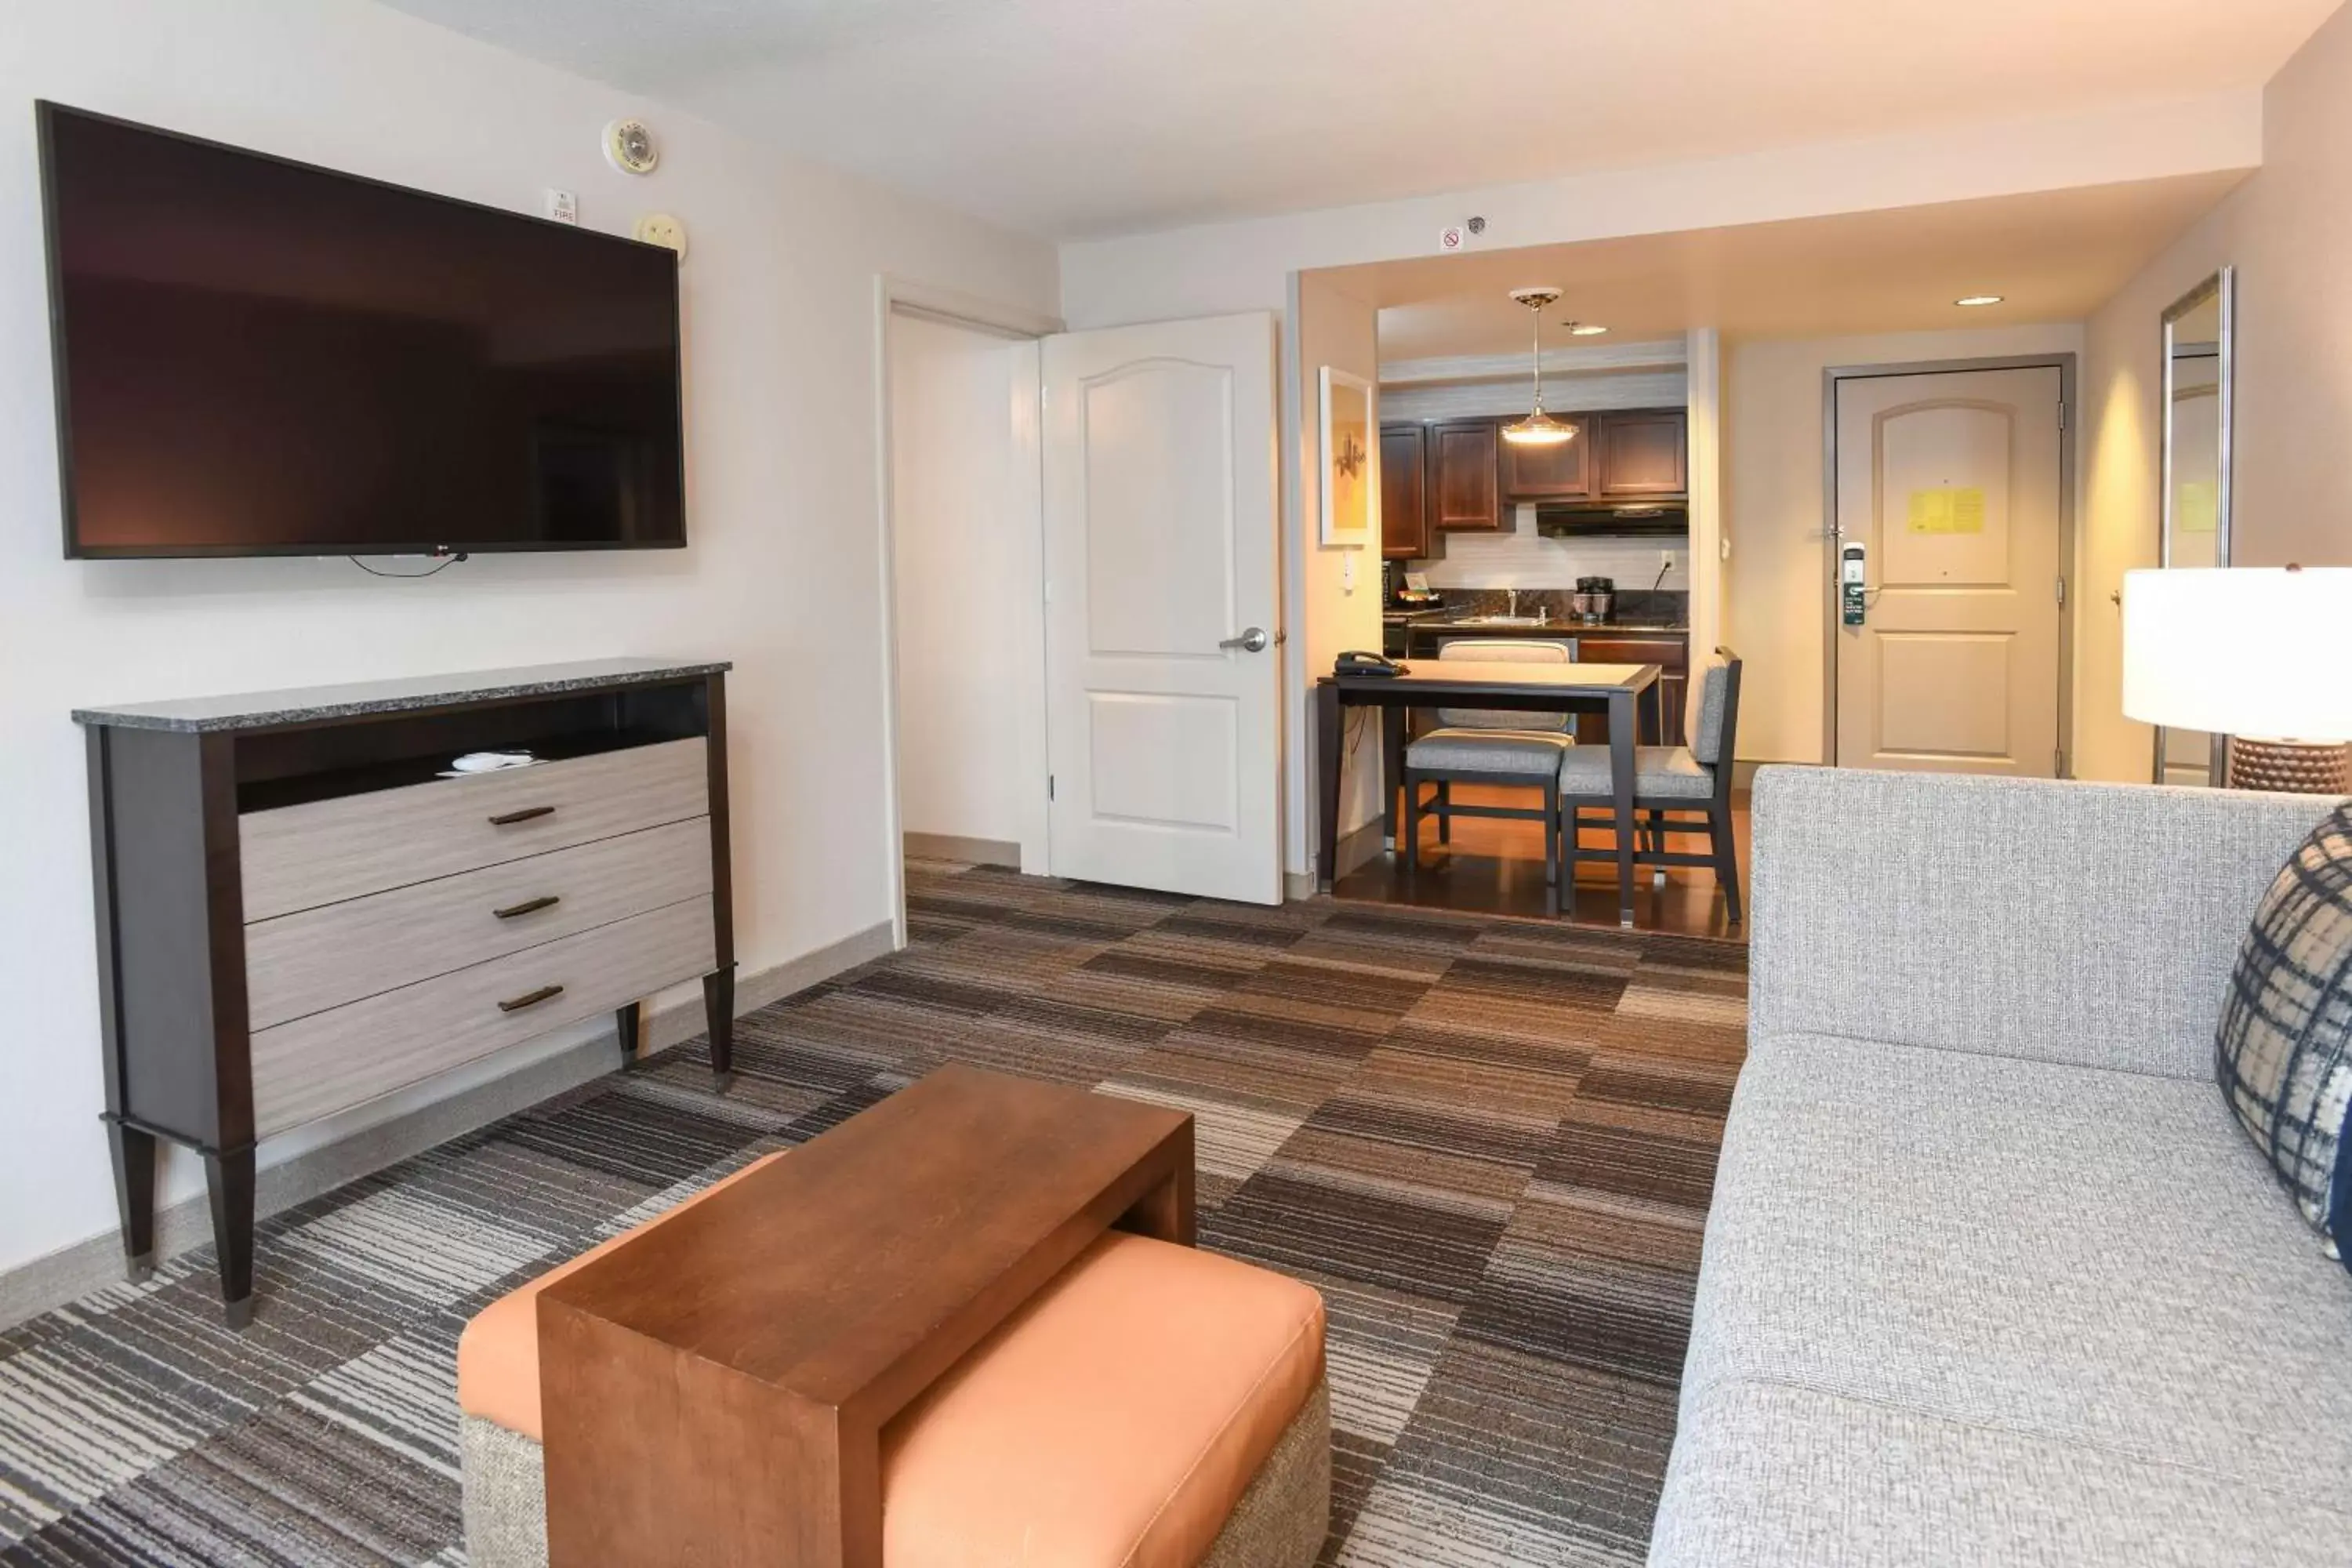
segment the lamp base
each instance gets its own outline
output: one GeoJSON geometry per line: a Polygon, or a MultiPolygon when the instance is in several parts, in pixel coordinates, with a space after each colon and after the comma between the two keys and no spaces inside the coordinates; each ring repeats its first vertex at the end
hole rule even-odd
{"type": "Polygon", "coordinates": [[[2344,744],[2261,741],[2233,738],[2229,742],[2228,788],[2335,795],[2352,795],[2352,748],[2344,744]]]}

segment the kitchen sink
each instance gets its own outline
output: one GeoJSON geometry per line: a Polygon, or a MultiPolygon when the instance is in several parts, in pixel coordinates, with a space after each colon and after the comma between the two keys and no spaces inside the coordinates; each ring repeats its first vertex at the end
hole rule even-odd
{"type": "Polygon", "coordinates": [[[1459,626],[1536,626],[1552,625],[1548,617],[1521,616],[1487,615],[1468,616],[1442,624],[1459,626]]]}

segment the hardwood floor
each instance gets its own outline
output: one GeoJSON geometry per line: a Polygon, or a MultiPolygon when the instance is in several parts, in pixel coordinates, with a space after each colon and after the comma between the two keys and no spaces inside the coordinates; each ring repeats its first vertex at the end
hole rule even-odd
{"type": "MultiPolygon", "coordinates": [[[[1338,879],[1333,895],[1340,899],[1537,918],[1545,916],[1542,828],[1534,821],[1456,817],[1451,845],[1439,845],[1434,817],[1424,817],[1418,875],[1408,884],[1402,855],[1387,853],[1338,879]]],[[[1637,868],[1635,917],[1638,930],[1746,941],[1746,924],[1730,924],[1716,876],[1704,868],[1670,868],[1664,889],[1654,887],[1654,870],[1637,868]]],[[[1589,863],[1578,868],[1572,895],[1562,900],[1564,920],[1615,929],[1617,923],[1614,867],[1589,863]]],[[[1745,795],[1735,797],[1734,829],[1743,896],[1749,890],[1749,813],[1745,795]]],[[[1530,792],[1457,784],[1455,799],[1471,804],[1527,805],[1530,792]]],[[[1703,835],[1669,835],[1670,850],[1703,853],[1703,835]]],[[[1613,841],[1606,832],[1587,830],[1581,840],[1587,848],[1607,848],[1613,841]]]]}

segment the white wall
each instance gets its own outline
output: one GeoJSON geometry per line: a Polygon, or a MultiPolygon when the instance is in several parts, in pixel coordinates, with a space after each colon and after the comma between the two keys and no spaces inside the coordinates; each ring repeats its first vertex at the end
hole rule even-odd
{"type": "Polygon", "coordinates": [[[1497,249],[1939,203],[2253,166],[2263,154],[2262,101],[2254,92],[2231,92],[2192,101],[2143,104],[2020,121],[1959,126],[1874,140],[1784,148],[1717,160],[1600,172],[1554,181],[1436,194],[1431,196],[1066,245],[1062,247],[1063,312],[1074,328],[1123,323],[1283,306],[1289,271],[1435,255],[1440,229],[1475,214],[1489,220],[1477,247],[1497,249]]]}
{"type": "MultiPolygon", "coordinates": [[[[1382,385],[1381,417],[1388,422],[1521,415],[1528,410],[1532,388],[1523,360],[1516,375],[1475,381],[1382,385]]],[[[1677,406],[1685,404],[1688,389],[1687,371],[1679,367],[1633,372],[1562,374],[1547,372],[1544,380],[1545,406],[1557,413],[1677,406]]]]}
{"type": "Polygon", "coordinates": [[[1534,504],[1515,506],[1504,531],[1494,533],[1458,531],[1441,534],[1440,555],[1410,563],[1414,570],[1425,571],[1433,586],[1440,588],[1535,588],[1572,590],[1578,577],[1596,574],[1612,576],[1620,590],[1661,588],[1688,592],[1691,582],[1688,542],[1684,538],[1547,538],[1538,533],[1534,504]],[[1675,565],[1660,581],[1664,552],[1673,554],[1675,565]]]}
{"type": "Polygon", "coordinates": [[[889,323],[892,498],[901,831],[1020,844],[1024,837],[1030,795],[1044,793],[1044,760],[1009,709],[1011,698],[1042,694],[1042,660],[1035,606],[1042,577],[1034,451],[1016,446],[1019,392],[1035,397],[1034,374],[1019,375],[1020,360],[1034,361],[1034,346],[903,312],[889,323]]]}
{"type": "MultiPolygon", "coordinates": [[[[1286,320],[1283,418],[1286,448],[1283,559],[1289,640],[1286,647],[1286,871],[1298,877],[1309,871],[1314,835],[1312,676],[1328,673],[1339,651],[1381,647],[1379,528],[1364,547],[1321,544],[1320,370],[1326,364],[1375,383],[1379,374],[1377,310],[1325,277],[1300,275],[1286,320]]],[[[1342,837],[1380,814],[1377,734],[1368,733],[1345,772],[1339,821],[1342,837]]],[[[1376,512],[1380,489],[1376,445],[1369,481],[1376,512]]],[[[1369,709],[1350,724],[1377,724],[1369,709]]]]}
{"type": "MultiPolygon", "coordinates": [[[[919,278],[1045,313],[1057,301],[1053,251],[763,150],[686,117],[355,0],[63,0],[8,5],[0,40],[0,994],[9,997],[12,1046],[0,1113],[0,1268],[112,1227],[114,1207],[103,1136],[83,754],[68,710],[84,704],[632,653],[730,658],[738,949],[748,972],[813,952],[888,919],[891,858],[885,809],[877,380],[877,272],[919,278]],[[656,205],[688,225],[689,549],[643,554],[482,557],[421,583],[379,582],[341,561],[72,563],[61,559],[42,246],[30,100],[41,96],[478,201],[535,212],[546,185],[576,189],[585,224],[616,232],[656,205]],[[665,139],[663,168],[646,181],[615,174],[599,154],[600,127],[623,113],[645,114],[665,139]]],[[[167,1191],[192,1192],[193,1161],[173,1161],[167,1191]]]]}
{"type": "Polygon", "coordinates": [[[1932,332],[1736,342],[1727,345],[1724,383],[1722,532],[1731,543],[1725,581],[1724,638],[1745,660],[1738,734],[1741,760],[1817,763],[1823,760],[1825,609],[1829,567],[1823,518],[1822,373],[1829,367],[2083,351],[2084,332],[2079,325],[2059,324],[1932,332]]]}

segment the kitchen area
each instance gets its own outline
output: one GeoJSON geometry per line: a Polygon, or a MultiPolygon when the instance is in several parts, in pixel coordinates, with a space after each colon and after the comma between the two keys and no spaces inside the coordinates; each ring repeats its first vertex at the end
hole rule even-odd
{"type": "MultiPolygon", "coordinates": [[[[1467,638],[1557,639],[1578,663],[1657,664],[1662,670],[1638,744],[1682,745],[1689,667],[1686,587],[1666,587],[1687,563],[1687,411],[1673,407],[1569,413],[1556,417],[1571,436],[1552,447],[1521,446],[1502,437],[1507,419],[1490,416],[1418,421],[1384,417],[1381,428],[1383,536],[1383,653],[1401,659],[1436,658],[1446,643],[1467,638]],[[1652,564],[1651,574],[1637,586],[1586,566],[1622,566],[1628,560],[1652,564]],[[1505,545],[1491,564],[1472,537],[1505,545]]],[[[1606,739],[1604,718],[1580,716],[1580,740],[1606,739]]]]}
{"type": "MultiPolygon", "coordinates": [[[[1489,648],[1528,659],[1529,643],[1559,649],[1552,660],[1584,667],[1655,667],[1657,678],[1633,699],[1635,747],[1684,748],[1691,739],[1690,416],[1683,340],[1601,344],[1606,325],[1567,319],[1552,289],[1523,289],[1507,296],[1522,332],[1533,326],[1533,353],[1446,353],[1444,335],[1390,331],[1391,312],[1383,311],[1379,419],[1382,652],[1425,677],[1489,648]],[[1548,351],[1543,337],[1566,331],[1568,346],[1548,351]]],[[[1337,896],[1621,924],[1619,868],[1598,851],[1613,850],[1618,836],[1602,818],[1539,826],[1523,788],[1461,776],[1442,784],[1411,783],[1387,829],[1388,854],[1354,868],[1333,886],[1337,896]],[[1594,856],[1595,864],[1559,855],[1554,831],[1594,856]]],[[[1643,864],[1638,879],[1642,926],[1735,935],[1738,927],[1710,869],[1643,864]]],[[[1574,749],[1601,765],[1612,751],[1611,715],[1596,704],[1557,720],[1574,749]]],[[[1407,747],[1457,722],[1459,712],[1414,707],[1397,713],[1389,745],[1402,767],[1407,747]]],[[[1639,837],[1643,855],[1693,849],[1688,818],[1675,817],[1639,837]]]]}

